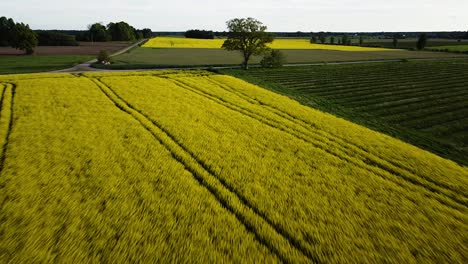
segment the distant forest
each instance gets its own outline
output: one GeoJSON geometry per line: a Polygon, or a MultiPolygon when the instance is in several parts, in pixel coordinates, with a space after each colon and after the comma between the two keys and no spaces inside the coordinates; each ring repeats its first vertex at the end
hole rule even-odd
{"type": "MultiPolygon", "coordinates": [[[[445,32],[441,31],[442,32],[272,32],[276,37],[306,38],[309,38],[313,35],[321,33],[327,36],[341,36],[345,35],[350,36],[361,36],[377,38],[386,39],[384,38],[393,39],[396,33],[402,37],[400,38],[417,38],[423,33],[425,33],[429,38],[444,39],[468,39],[468,31],[450,31],[445,32]]],[[[155,36],[161,35],[162,36],[184,36],[187,32],[177,31],[157,31],[152,33],[155,36]]],[[[212,32],[214,36],[219,38],[228,36],[226,31],[206,31],[208,32],[212,32]]]]}
{"type": "MultiPolygon", "coordinates": [[[[421,33],[425,33],[430,39],[468,39],[468,31],[449,31],[445,32],[441,32],[271,32],[277,37],[306,38],[311,38],[312,35],[323,33],[328,36],[341,36],[345,35],[352,36],[362,36],[385,39],[393,39],[396,34],[402,37],[399,38],[418,38],[421,33]]],[[[145,29],[145,37],[158,36],[178,36],[182,37],[186,36],[187,32],[191,33],[197,30],[181,31],[153,31],[151,32],[147,29],[145,29]]],[[[76,40],[89,41],[88,35],[89,30],[47,30],[48,32],[52,32],[75,36],[76,40]]],[[[218,38],[227,36],[227,31],[205,31],[199,30],[208,33],[209,37],[200,37],[203,38],[210,38],[213,36],[218,38]]],[[[40,32],[42,30],[35,30],[36,32],[40,32]]]]}

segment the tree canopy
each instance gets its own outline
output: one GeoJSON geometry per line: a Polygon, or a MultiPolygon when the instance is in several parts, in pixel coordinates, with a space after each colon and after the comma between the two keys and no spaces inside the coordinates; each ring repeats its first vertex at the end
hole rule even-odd
{"type": "Polygon", "coordinates": [[[22,23],[17,23],[14,30],[14,35],[12,45],[12,47],[18,49],[22,50],[26,52],[26,54],[33,54],[34,52],[34,48],[37,46],[38,42],[36,34],[29,28],[29,25],[22,23]]]}
{"type": "Polygon", "coordinates": [[[101,42],[108,41],[110,40],[110,36],[109,36],[106,28],[103,24],[99,23],[95,23],[93,24],[88,26],[89,32],[89,36],[91,41],[96,41],[101,42]]]}
{"type": "Polygon", "coordinates": [[[421,50],[425,48],[427,44],[427,35],[424,33],[422,33],[419,37],[418,42],[417,40],[417,45],[416,45],[418,50],[421,50]]]}
{"type": "Polygon", "coordinates": [[[136,30],[131,26],[127,23],[122,21],[117,23],[112,23],[112,22],[107,25],[107,28],[112,40],[115,41],[132,41],[136,39],[136,30]]]}
{"type": "Polygon", "coordinates": [[[213,31],[201,30],[193,30],[193,29],[185,32],[185,34],[184,34],[186,38],[205,39],[214,39],[214,35],[213,31]]]}
{"type": "Polygon", "coordinates": [[[153,34],[152,30],[148,28],[143,28],[145,29],[140,30],[143,35],[143,38],[150,38],[154,35],[153,34]]]}
{"type": "Polygon", "coordinates": [[[11,46],[11,40],[13,37],[13,31],[16,25],[12,18],[7,19],[6,17],[0,17],[0,46],[11,46]]]}
{"type": "Polygon", "coordinates": [[[232,19],[226,22],[228,30],[228,36],[222,47],[227,50],[232,51],[240,51],[242,54],[244,59],[243,64],[244,69],[247,69],[249,60],[253,55],[259,55],[265,52],[268,48],[265,44],[273,42],[273,34],[266,32],[267,28],[263,23],[253,18],[238,18],[232,19]]]}
{"type": "Polygon", "coordinates": [[[29,25],[22,23],[15,23],[12,18],[8,19],[5,17],[0,17],[0,46],[10,46],[14,48],[22,50],[26,52],[26,54],[34,54],[34,48],[37,46],[38,42],[36,34],[30,29],[29,25]]]}
{"type": "Polygon", "coordinates": [[[323,32],[319,32],[318,34],[318,38],[322,44],[325,44],[326,40],[326,34],[323,32]]]}
{"type": "Polygon", "coordinates": [[[136,39],[147,38],[151,38],[153,34],[151,29],[147,28],[140,30],[136,29],[127,23],[123,21],[115,23],[113,21],[106,26],[101,23],[95,23],[88,26],[88,32],[80,35],[76,38],[81,41],[96,41],[100,42],[111,41],[133,41],[136,39]]]}
{"type": "Polygon", "coordinates": [[[49,31],[39,31],[37,32],[38,38],[38,45],[41,46],[77,46],[80,44],[76,41],[75,36],[57,32],[49,31]]]}
{"type": "Polygon", "coordinates": [[[264,57],[261,61],[260,64],[263,68],[277,68],[282,67],[286,60],[285,55],[279,50],[271,50],[271,52],[267,52],[264,57]]]}

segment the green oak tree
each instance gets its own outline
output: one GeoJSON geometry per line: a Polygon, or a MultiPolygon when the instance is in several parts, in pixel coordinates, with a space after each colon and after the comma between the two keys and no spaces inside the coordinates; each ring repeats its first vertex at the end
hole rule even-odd
{"type": "Polygon", "coordinates": [[[32,54],[34,53],[34,49],[37,45],[38,44],[38,40],[36,34],[30,29],[29,25],[22,23],[16,23],[15,27],[13,31],[13,35],[11,45],[14,48],[25,51],[28,55],[32,54]]]}
{"type": "Polygon", "coordinates": [[[232,19],[226,22],[228,29],[228,37],[221,47],[229,51],[240,51],[242,54],[244,59],[242,64],[244,69],[248,69],[248,62],[253,55],[261,55],[269,48],[265,45],[274,41],[273,34],[266,32],[267,28],[263,23],[253,18],[238,18],[232,19]]]}

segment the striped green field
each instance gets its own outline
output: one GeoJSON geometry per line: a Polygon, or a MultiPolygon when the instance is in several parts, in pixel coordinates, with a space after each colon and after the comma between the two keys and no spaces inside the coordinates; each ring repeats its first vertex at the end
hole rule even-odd
{"type": "Polygon", "coordinates": [[[270,70],[260,69],[253,69],[247,72],[235,70],[228,71],[229,73],[291,96],[303,103],[311,105],[393,135],[464,164],[468,164],[468,60],[451,60],[450,61],[412,62],[348,65],[336,65],[305,67],[294,67],[270,70]]]}

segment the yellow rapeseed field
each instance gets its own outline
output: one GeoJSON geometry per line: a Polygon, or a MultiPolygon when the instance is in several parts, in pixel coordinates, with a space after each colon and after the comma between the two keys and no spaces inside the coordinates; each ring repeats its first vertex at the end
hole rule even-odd
{"type": "MultiPolygon", "coordinates": [[[[214,49],[220,49],[224,42],[224,39],[196,39],[172,37],[157,37],[151,39],[144,44],[143,47],[150,48],[191,48],[214,49]]],[[[396,49],[392,49],[351,46],[317,44],[311,44],[308,39],[275,39],[273,43],[267,45],[274,49],[293,49],[328,50],[351,51],[392,51],[396,49]]]]}
{"type": "Polygon", "coordinates": [[[285,97],[232,77],[201,71],[142,72],[35,75],[13,75],[0,77],[1,98],[0,131],[3,144],[0,168],[0,235],[0,263],[53,262],[104,262],[108,263],[153,262],[334,263],[466,263],[468,256],[466,241],[468,234],[468,169],[450,161],[390,137],[302,105],[285,97]]]}

